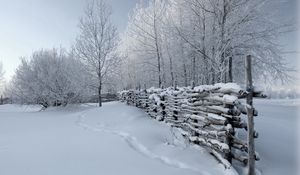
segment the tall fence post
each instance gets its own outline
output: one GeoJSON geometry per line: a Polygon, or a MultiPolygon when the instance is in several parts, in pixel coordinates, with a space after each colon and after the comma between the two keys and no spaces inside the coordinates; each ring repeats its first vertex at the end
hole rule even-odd
{"type": "Polygon", "coordinates": [[[253,87],[252,76],[251,55],[248,55],[246,58],[246,78],[247,102],[247,106],[248,126],[248,175],[255,175],[255,153],[254,134],[254,120],[253,115],[254,111],[253,106],[253,87]]]}

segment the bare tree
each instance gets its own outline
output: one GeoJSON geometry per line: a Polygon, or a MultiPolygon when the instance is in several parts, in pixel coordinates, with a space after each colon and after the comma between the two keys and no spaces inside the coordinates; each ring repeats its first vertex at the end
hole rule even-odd
{"type": "Polygon", "coordinates": [[[138,5],[131,16],[128,26],[129,31],[131,36],[135,37],[138,44],[136,51],[143,53],[148,59],[146,62],[155,66],[156,67],[158,87],[162,87],[165,82],[165,76],[164,65],[165,65],[163,57],[162,38],[163,38],[162,33],[162,22],[165,11],[165,5],[162,1],[156,0],[150,0],[148,7],[143,8],[141,3],[138,5]]]}
{"type": "MultiPolygon", "coordinates": [[[[275,76],[281,79],[286,79],[288,69],[280,53],[280,49],[277,44],[277,36],[279,36],[285,31],[289,29],[289,25],[283,24],[279,25],[271,19],[265,10],[266,6],[272,1],[268,0],[255,0],[251,1],[245,0],[173,0],[171,8],[177,9],[182,8],[186,21],[191,21],[189,25],[183,26],[177,22],[179,19],[174,18],[175,26],[179,35],[193,50],[198,52],[198,64],[204,65],[200,71],[199,69],[194,73],[201,72],[206,78],[206,83],[226,82],[235,80],[240,82],[239,74],[234,72],[242,72],[243,67],[239,66],[243,60],[245,53],[252,53],[256,59],[255,63],[254,72],[259,78],[266,72],[273,77],[275,76]],[[208,73],[209,69],[211,76],[208,73]]],[[[194,54],[190,54],[193,71],[195,67],[194,54]]],[[[171,10],[175,18],[179,11],[177,10],[171,10]]],[[[241,74],[242,79],[245,77],[241,74]]]]}
{"type": "Polygon", "coordinates": [[[116,50],[118,43],[118,36],[116,27],[112,23],[110,18],[112,13],[109,5],[103,0],[96,1],[89,1],[85,10],[84,15],[80,20],[79,26],[80,30],[80,34],[77,39],[75,46],[75,50],[77,54],[86,64],[90,70],[97,79],[98,102],[100,108],[102,105],[101,97],[103,86],[103,81],[106,77],[112,70],[118,59],[116,54],[116,50]]]}
{"type": "Polygon", "coordinates": [[[142,82],[148,86],[169,86],[174,85],[175,81],[180,86],[188,86],[191,81],[194,85],[207,84],[213,84],[221,82],[243,82],[244,78],[244,68],[243,66],[245,54],[250,53],[254,57],[253,75],[258,81],[270,79],[271,83],[276,79],[284,80],[288,79],[288,73],[289,69],[284,58],[281,53],[281,49],[277,39],[290,28],[288,24],[277,24],[265,10],[272,1],[268,0],[172,0],[165,1],[158,0],[152,0],[145,4],[141,3],[137,5],[128,23],[128,35],[124,37],[127,56],[127,63],[130,68],[134,66],[133,70],[127,69],[123,75],[130,75],[125,82],[137,87],[142,82]]]}

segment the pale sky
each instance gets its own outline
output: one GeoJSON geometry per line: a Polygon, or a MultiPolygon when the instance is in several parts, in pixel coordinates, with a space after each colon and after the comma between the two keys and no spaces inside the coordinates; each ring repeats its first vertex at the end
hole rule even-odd
{"type": "MultiPolygon", "coordinates": [[[[29,57],[33,51],[43,48],[64,47],[69,48],[73,42],[78,32],[77,26],[79,17],[82,15],[85,4],[85,0],[0,0],[0,60],[3,64],[6,79],[9,80],[13,74],[19,63],[19,57],[24,56],[29,57]]],[[[120,32],[124,31],[128,18],[128,13],[135,5],[140,0],[108,0],[113,9],[113,21],[118,27],[120,32]]],[[[275,18],[283,21],[287,19],[297,19],[297,0],[279,0],[281,3],[280,11],[275,18]]],[[[283,36],[281,43],[288,50],[294,51],[298,50],[296,39],[296,32],[283,36]]],[[[292,65],[298,64],[299,54],[286,55],[292,65]]]]}
{"type": "MultiPolygon", "coordinates": [[[[19,58],[22,56],[29,57],[33,51],[43,48],[50,48],[62,46],[68,48],[72,43],[78,33],[78,29],[77,26],[79,17],[82,15],[86,0],[0,0],[0,60],[3,64],[6,79],[10,79],[19,64],[19,58]]],[[[121,32],[125,30],[128,18],[128,12],[134,7],[138,0],[108,0],[113,9],[113,20],[121,32]]]]}

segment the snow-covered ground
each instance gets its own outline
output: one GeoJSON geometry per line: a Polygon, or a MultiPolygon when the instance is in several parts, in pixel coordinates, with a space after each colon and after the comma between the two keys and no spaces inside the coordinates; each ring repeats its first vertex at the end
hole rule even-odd
{"type": "Polygon", "coordinates": [[[261,161],[257,162],[259,170],[265,175],[297,175],[299,171],[297,169],[299,164],[298,160],[299,156],[299,127],[300,117],[299,113],[300,105],[300,99],[288,100],[259,100],[255,99],[254,104],[255,108],[259,111],[259,116],[255,118],[255,128],[259,133],[259,137],[256,141],[256,148],[261,157],[261,161]]]}
{"type": "Polygon", "coordinates": [[[0,175],[97,175],[95,174],[116,175],[120,174],[127,175],[151,175],[155,174],[172,175],[207,175],[236,174],[234,170],[230,170],[224,171],[224,167],[221,165],[204,150],[198,150],[187,147],[182,144],[175,142],[171,130],[164,124],[156,121],[148,117],[142,110],[117,102],[106,103],[102,109],[89,105],[85,105],[62,108],[54,108],[39,112],[39,108],[31,106],[27,107],[22,107],[14,105],[8,105],[0,106],[0,175]]]}
{"type": "MultiPolygon", "coordinates": [[[[40,112],[40,108],[36,106],[26,106],[8,105],[0,106],[0,175],[92,175],[101,174],[110,175],[125,174],[132,175],[136,174],[141,175],[154,174],[171,175],[211,175],[236,174],[235,170],[227,170],[221,165],[203,149],[188,146],[173,137],[178,137],[169,127],[150,118],[142,110],[117,102],[107,103],[100,109],[91,104],[76,106],[70,106],[66,108],[53,108],[40,112]]],[[[270,175],[283,174],[296,175],[296,162],[297,138],[297,102],[293,101],[293,105],[289,105],[289,101],[284,104],[277,101],[256,100],[255,105],[259,112],[259,117],[256,118],[256,127],[260,134],[256,144],[262,160],[258,164],[258,168],[263,174],[270,175]]]]}

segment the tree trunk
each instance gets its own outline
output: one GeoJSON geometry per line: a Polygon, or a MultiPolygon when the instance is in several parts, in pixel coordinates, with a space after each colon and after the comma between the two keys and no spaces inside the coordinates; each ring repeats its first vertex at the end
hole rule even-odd
{"type": "Polygon", "coordinates": [[[194,53],[192,57],[192,84],[195,84],[196,82],[196,56],[194,51],[193,50],[194,53]]]}
{"type": "Polygon", "coordinates": [[[161,88],[162,84],[161,72],[161,68],[160,55],[157,47],[157,60],[158,64],[157,62],[158,66],[158,87],[161,88]]]}
{"type": "Polygon", "coordinates": [[[186,65],[184,61],[183,65],[184,77],[184,86],[187,87],[188,86],[187,75],[186,65]]]}
{"type": "Polygon", "coordinates": [[[99,107],[102,107],[102,96],[101,98],[102,90],[102,81],[100,78],[99,82],[98,93],[98,101],[99,107]]]}
{"type": "Polygon", "coordinates": [[[185,59],[183,44],[182,44],[183,42],[181,38],[180,43],[180,49],[182,61],[183,65],[182,63],[183,69],[182,67],[183,71],[184,81],[184,86],[187,87],[188,85],[187,75],[186,62],[186,57],[185,59]]]}
{"type": "Polygon", "coordinates": [[[169,48],[170,47],[166,46],[167,52],[169,59],[169,64],[170,62],[169,66],[170,70],[171,82],[171,86],[175,87],[173,86],[175,86],[175,82],[173,68],[173,60],[169,50],[169,48]]]}
{"type": "Polygon", "coordinates": [[[158,34],[156,22],[156,12],[154,11],[153,25],[154,33],[155,46],[157,59],[158,75],[158,85],[160,89],[162,86],[162,82],[161,61],[160,46],[159,48],[158,34]]]}
{"type": "Polygon", "coordinates": [[[228,66],[228,82],[232,83],[233,81],[232,66],[232,57],[229,57],[228,66]]]}
{"type": "MultiPolygon", "coordinates": [[[[211,64],[210,70],[211,74],[211,84],[215,84],[216,83],[215,76],[216,73],[215,72],[214,67],[218,65],[214,65],[212,62],[211,64]]],[[[215,36],[216,31],[216,22],[214,17],[213,21],[212,32],[212,36],[215,36]]],[[[215,61],[216,50],[215,46],[213,44],[212,49],[212,59],[214,59],[215,61]]],[[[216,39],[215,37],[213,38],[216,39]]]]}
{"type": "MultiPolygon", "coordinates": [[[[167,86],[166,81],[166,76],[165,65],[163,57],[161,56],[160,61],[161,59],[161,67],[162,81],[162,87],[165,86],[167,86]]],[[[163,49],[160,48],[159,50],[161,51],[163,49]]],[[[161,55],[163,54],[159,54],[161,55]]]]}
{"type": "Polygon", "coordinates": [[[204,84],[208,85],[209,83],[209,74],[208,65],[208,61],[205,55],[206,55],[206,47],[205,43],[206,39],[206,17],[204,12],[203,10],[202,16],[203,14],[202,25],[202,51],[204,55],[203,57],[204,67],[204,82],[201,83],[204,84]]]}
{"type": "Polygon", "coordinates": [[[210,71],[211,73],[211,84],[215,84],[216,83],[215,78],[215,71],[212,67],[210,71]]]}

